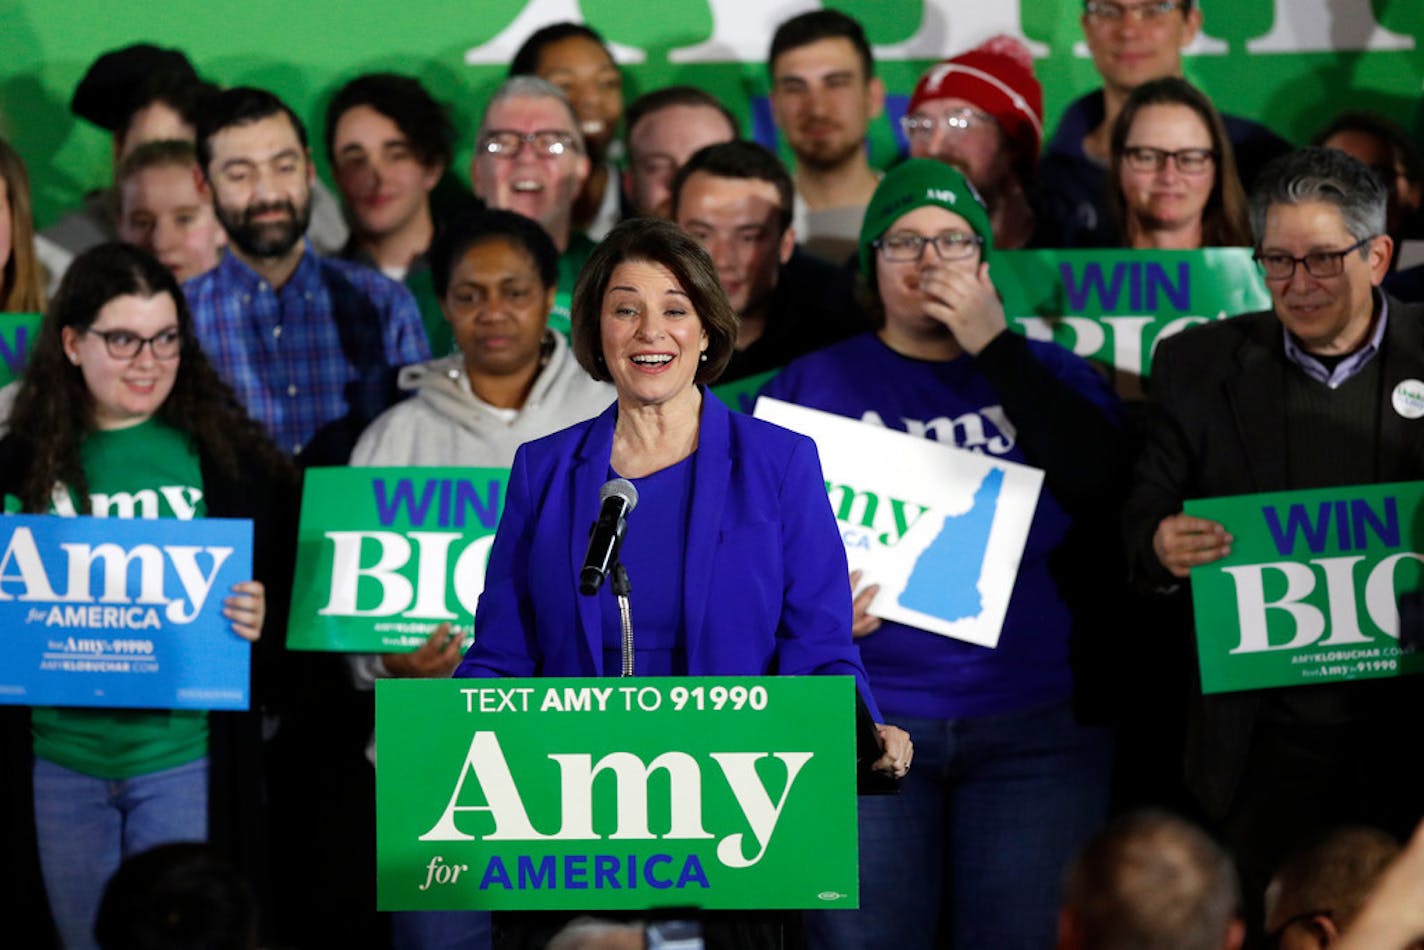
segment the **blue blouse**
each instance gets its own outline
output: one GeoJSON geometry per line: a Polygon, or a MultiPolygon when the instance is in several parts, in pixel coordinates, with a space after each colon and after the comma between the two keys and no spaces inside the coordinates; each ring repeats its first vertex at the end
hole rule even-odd
{"type": "MultiPolygon", "coordinates": [[[[646,477],[631,480],[638,491],[638,505],[628,517],[628,526],[619,557],[630,578],[630,601],[635,653],[634,670],[637,676],[687,675],[686,637],[683,619],[684,579],[680,572],[665,572],[664,565],[685,563],[694,466],[690,457],[646,477]]],[[[606,675],[619,675],[622,659],[622,627],[616,599],[609,583],[599,591],[604,653],[603,669],[606,675]]],[[[620,477],[610,470],[610,478],[620,477]]]]}

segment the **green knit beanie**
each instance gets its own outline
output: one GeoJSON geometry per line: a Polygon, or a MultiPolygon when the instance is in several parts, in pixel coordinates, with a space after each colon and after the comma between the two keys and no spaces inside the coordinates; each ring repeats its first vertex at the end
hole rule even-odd
{"type": "Polygon", "coordinates": [[[920,207],[931,205],[942,207],[964,218],[974,232],[983,239],[980,260],[988,260],[992,249],[992,231],[987,212],[978,194],[958,170],[939,160],[915,157],[905,161],[888,172],[878,185],[866,209],[859,238],[859,261],[862,272],[873,288],[875,283],[874,252],[872,245],[902,216],[920,207]]]}

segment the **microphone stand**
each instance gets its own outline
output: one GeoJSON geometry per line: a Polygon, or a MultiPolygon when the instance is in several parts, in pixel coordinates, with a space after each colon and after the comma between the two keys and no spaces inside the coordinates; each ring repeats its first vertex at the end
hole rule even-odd
{"type": "Polygon", "coordinates": [[[631,584],[627,572],[619,559],[614,565],[610,575],[610,586],[617,599],[622,632],[622,652],[621,677],[632,677],[634,673],[634,643],[629,596],[631,592],[631,584]]]}

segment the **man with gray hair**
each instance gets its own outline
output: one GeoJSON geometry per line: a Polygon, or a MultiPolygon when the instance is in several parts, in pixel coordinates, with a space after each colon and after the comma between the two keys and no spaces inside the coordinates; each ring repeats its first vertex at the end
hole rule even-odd
{"type": "Polygon", "coordinates": [[[1167,812],[1145,810],[1117,817],[1087,843],[1071,865],[1064,881],[1064,901],[1059,920],[1058,950],[1235,950],[1243,944],[1244,928],[1239,915],[1239,893],[1236,872],[1229,857],[1203,830],[1167,812]]]}
{"type": "Polygon", "coordinates": [[[573,203],[591,169],[576,115],[565,94],[550,82],[534,76],[515,76],[504,81],[494,92],[481,119],[470,166],[473,193],[489,207],[513,211],[538,222],[551,237],[560,254],[556,299],[549,326],[567,335],[569,331],[569,309],[575,279],[595,246],[585,235],[572,230],[573,203]]]}
{"type": "MultiPolygon", "coordinates": [[[[1341,152],[1310,147],[1280,157],[1265,167],[1251,200],[1251,224],[1273,309],[1198,326],[1160,343],[1153,361],[1147,434],[1126,512],[1127,541],[1134,577],[1143,587],[1163,592],[1185,587],[1191,569],[1228,555],[1233,538],[1221,524],[1181,513],[1184,499],[1405,481],[1424,475],[1424,407],[1414,395],[1424,377],[1424,306],[1404,304],[1379,290],[1393,249],[1385,230],[1386,191],[1368,167],[1341,152]]],[[[1186,757],[1187,783],[1239,862],[1252,926],[1259,926],[1261,897],[1273,868],[1293,845],[1314,829],[1345,823],[1373,824],[1402,836],[1417,818],[1420,757],[1399,747],[1398,723],[1415,721],[1417,704],[1399,689],[1409,681],[1381,679],[1195,696],[1190,711],[1186,757]]],[[[1181,597],[1181,618],[1190,620],[1189,598],[1181,597]]]]}

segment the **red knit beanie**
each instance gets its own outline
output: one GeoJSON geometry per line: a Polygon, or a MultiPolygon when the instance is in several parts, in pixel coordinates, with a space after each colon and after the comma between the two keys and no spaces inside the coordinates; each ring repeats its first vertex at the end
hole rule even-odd
{"type": "Polygon", "coordinates": [[[942,62],[928,70],[917,83],[908,106],[909,113],[913,113],[925,102],[943,99],[962,99],[994,117],[1030,169],[1034,167],[1043,136],[1043,106],[1042,87],[1034,74],[1031,54],[1025,45],[1014,37],[1000,34],[971,50],[942,62]]]}

